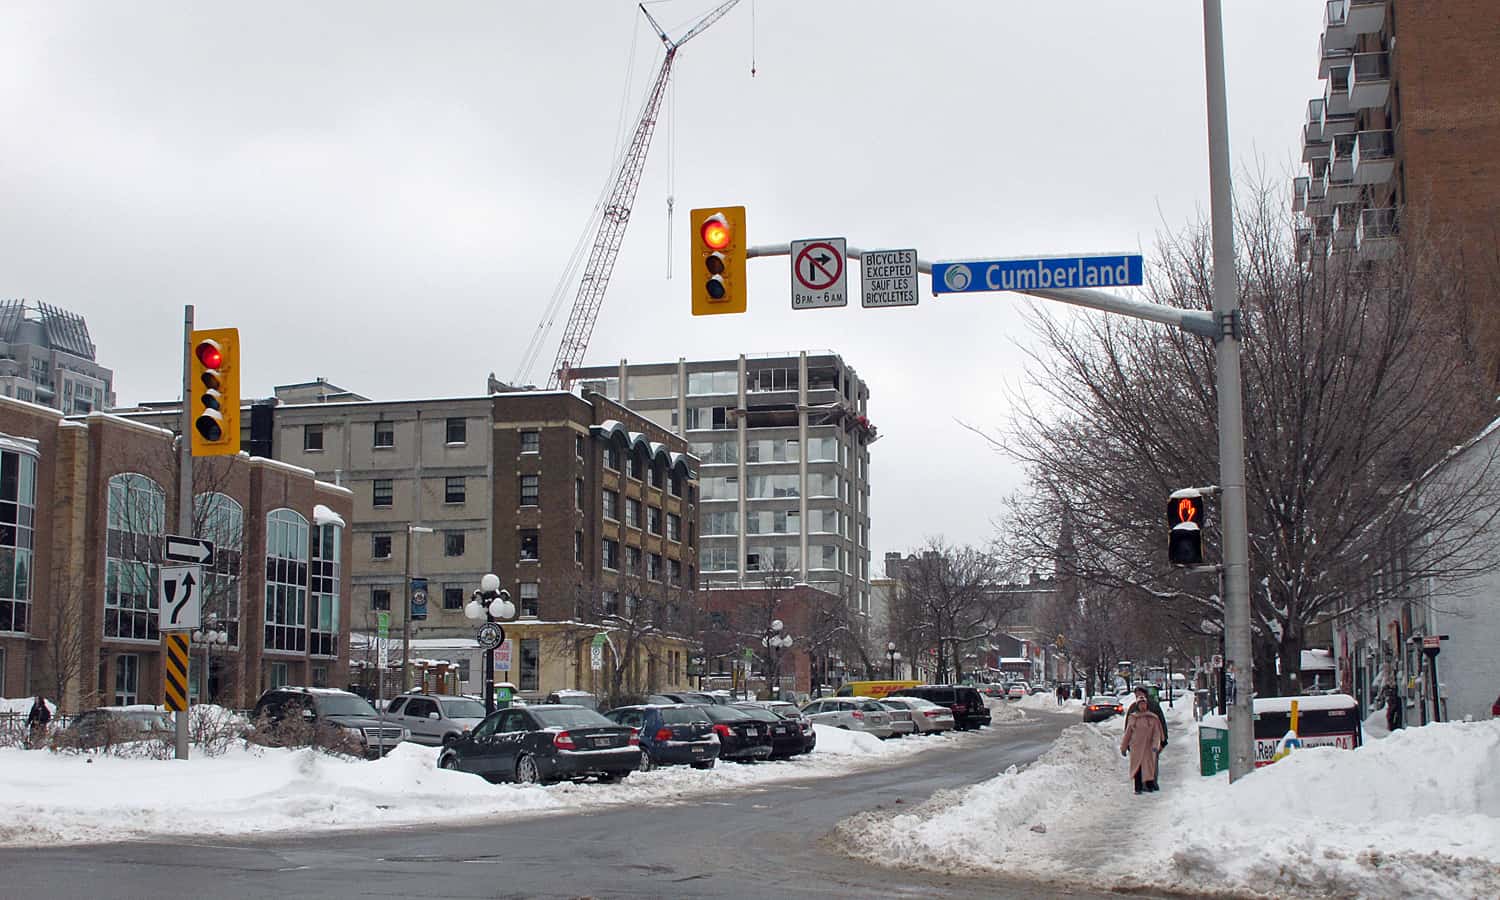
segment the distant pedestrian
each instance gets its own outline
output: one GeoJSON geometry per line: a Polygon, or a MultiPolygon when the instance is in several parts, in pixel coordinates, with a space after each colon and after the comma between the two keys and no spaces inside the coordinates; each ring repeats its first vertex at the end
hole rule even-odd
{"type": "Polygon", "coordinates": [[[1056,688],[1057,705],[1063,706],[1066,698],[1066,688],[1060,683],[1056,688]]]}
{"type": "Polygon", "coordinates": [[[1400,693],[1393,683],[1387,683],[1383,690],[1387,727],[1387,731],[1394,731],[1403,727],[1403,711],[1400,693]]]}
{"type": "Polygon", "coordinates": [[[1151,711],[1145,688],[1136,688],[1136,701],[1127,713],[1126,724],[1121,743],[1122,756],[1128,757],[1136,794],[1159,790],[1157,779],[1157,758],[1161,747],[1165,745],[1165,735],[1163,729],[1163,720],[1151,711]]]}
{"type": "Polygon", "coordinates": [[[46,728],[51,719],[51,713],[43,697],[38,693],[27,717],[27,725],[30,731],[32,744],[39,747],[45,737],[46,728]]]}

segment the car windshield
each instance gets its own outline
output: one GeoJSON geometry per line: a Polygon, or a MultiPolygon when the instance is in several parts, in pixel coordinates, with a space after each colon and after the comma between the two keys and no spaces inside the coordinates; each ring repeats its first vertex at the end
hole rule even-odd
{"type": "Polygon", "coordinates": [[[1117,702],[1116,698],[1108,696],[1097,696],[1090,698],[1089,703],[1092,705],[1113,705],[1117,702]]]}
{"type": "Polygon", "coordinates": [[[356,695],[350,694],[344,695],[332,694],[330,695],[316,695],[316,704],[320,713],[326,716],[377,716],[376,711],[367,701],[356,695]]]}
{"type": "Polygon", "coordinates": [[[668,708],[660,710],[663,723],[673,724],[707,723],[707,718],[705,714],[697,709],[677,708],[668,708]]]}
{"type": "Polygon", "coordinates": [[[744,710],[732,707],[719,705],[700,706],[712,722],[727,722],[752,720],[744,710]]]}
{"type": "Polygon", "coordinates": [[[560,727],[564,728],[606,726],[617,725],[596,712],[578,707],[558,707],[547,709],[530,709],[531,715],[544,727],[560,727]]]}
{"type": "Polygon", "coordinates": [[[482,718],[486,715],[484,705],[477,701],[466,698],[454,698],[440,701],[444,714],[450,718],[482,718]]]}

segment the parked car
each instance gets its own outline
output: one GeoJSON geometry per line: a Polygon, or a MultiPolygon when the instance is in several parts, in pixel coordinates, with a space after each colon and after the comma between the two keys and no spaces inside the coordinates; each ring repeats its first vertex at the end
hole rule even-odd
{"type": "Polygon", "coordinates": [[[718,758],[721,746],[707,715],[698,706],[677,704],[664,706],[639,705],[616,708],[604,714],[606,718],[616,723],[636,730],[641,750],[640,767],[644,772],[665,765],[690,764],[693,768],[711,769],[718,758]]]}
{"type": "Polygon", "coordinates": [[[590,692],[578,690],[565,689],[550,693],[543,702],[550,705],[570,705],[588,709],[598,711],[598,698],[590,692]]]}
{"type": "Polygon", "coordinates": [[[923,734],[951,730],[955,728],[955,722],[952,712],[949,708],[918,697],[888,697],[880,701],[885,706],[898,706],[910,711],[916,727],[916,733],[923,734]]]}
{"type": "Polygon", "coordinates": [[[971,687],[947,685],[924,685],[899,691],[894,696],[914,696],[950,708],[958,729],[971,729],[990,725],[992,715],[977,690],[971,687]]]}
{"type": "Polygon", "coordinates": [[[1007,686],[1006,699],[1011,700],[1018,700],[1027,696],[1029,688],[1025,682],[1013,682],[1007,686]]]}
{"type": "Polygon", "coordinates": [[[408,693],[395,698],[387,705],[385,719],[387,723],[394,723],[406,729],[411,742],[431,746],[443,746],[457,739],[466,730],[476,727],[486,715],[483,702],[465,697],[408,693]]]}
{"type": "Polygon", "coordinates": [[[770,700],[766,701],[741,701],[735,706],[757,706],[770,710],[790,722],[795,723],[802,739],[802,747],[799,753],[810,753],[816,746],[816,732],[811,721],[795,704],[781,700],[770,700]]]}
{"type": "Polygon", "coordinates": [[[1083,722],[1089,722],[1101,721],[1123,713],[1123,707],[1117,698],[1105,695],[1100,695],[1089,698],[1083,709],[1083,722]]]}
{"type": "Polygon", "coordinates": [[[1041,683],[1031,685],[1029,692],[1032,695],[1054,693],[1057,687],[1041,683]]]}
{"type": "Polygon", "coordinates": [[[779,712],[765,707],[754,701],[743,701],[730,707],[741,710],[770,729],[772,748],[770,758],[788,758],[805,752],[805,742],[802,730],[800,711],[796,714],[796,718],[789,719],[779,712]]]}
{"type": "Polygon", "coordinates": [[[711,705],[729,705],[731,701],[727,694],[723,694],[703,692],[671,692],[654,694],[648,697],[648,703],[656,705],[680,704],[711,705]]]}
{"type": "Polygon", "coordinates": [[[815,700],[803,707],[802,711],[812,722],[848,730],[862,731],[883,739],[891,737],[894,731],[891,725],[890,712],[877,701],[866,697],[840,697],[815,700]]]}
{"type": "Polygon", "coordinates": [[[888,703],[884,699],[877,702],[888,712],[890,717],[893,737],[902,737],[916,733],[917,727],[911,710],[899,704],[888,703]]]}
{"type": "Polygon", "coordinates": [[[127,706],[123,707],[101,707],[85,711],[76,716],[58,735],[59,744],[82,749],[94,749],[134,741],[158,739],[172,739],[175,735],[175,724],[169,714],[158,708],[146,706],[127,706]]]}
{"type": "Polygon", "coordinates": [[[267,691],[257,700],[250,717],[262,740],[277,743],[277,727],[294,716],[314,727],[323,726],[337,729],[358,744],[366,758],[380,758],[410,736],[407,730],[399,724],[381,721],[379,714],[365,699],[351,692],[329,688],[287,686],[267,691]]]}
{"type": "Polygon", "coordinates": [[[595,777],[604,782],[618,782],[641,766],[640,744],[635,730],[611,721],[595,711],[568,705],[537,705],[497,710],[439,754],[439,768],[471,772],[492,781],[507,780],[530,784],[595,777]]]}
{"type": "Polygon", "coordinates": [[[769,725],[754,718],[745,711],[728,705],[710,704],[700,704],[696,707],[704,712],[713,724],[713,732],[718,736],[721,746],[719,758],[744,762],[769,758],[773,751],[773,739],[769,725]]]}

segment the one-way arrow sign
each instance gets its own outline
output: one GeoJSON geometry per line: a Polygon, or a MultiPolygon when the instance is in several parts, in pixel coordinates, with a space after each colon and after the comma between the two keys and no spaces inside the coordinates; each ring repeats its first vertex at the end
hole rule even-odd
{"type": "Polygon", "coordinates": [[[209,566],[213,564],[215,545],[210,541],[196,538],[171,535],[165,535],[164,555],[167,560],[209,566]]]}

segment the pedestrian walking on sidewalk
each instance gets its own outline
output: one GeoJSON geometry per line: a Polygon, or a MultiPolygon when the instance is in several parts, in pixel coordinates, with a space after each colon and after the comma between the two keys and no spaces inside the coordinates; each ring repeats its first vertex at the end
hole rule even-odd
{"type": "Polygon", "coordinates": [[[39,693],[35,698],[34,703],[27,717],[27,725],[29,729],[32,746],[41,746],[45,738],[46,728],[51,719],[51,713],[42,697],[39,693]]]}
{"type": "Polygon", "coordinates": [[[1063,705],[1066,698],[1066,688],[1060,683],[1056,688],[1057,702],[1059,706],[1063,705]]]}
{"type": "Polygon", "coordinates": [[[1165,743],[1162,720],[1150,710],[1147,693],[1144,688],[1136,688],[1136,701],[1127,713],[1126,724],[1121,743],[1122,756],[1128,757],[1136,794],[1159,790],[1157,779],[1157,757],[1160,749],[1165,743]]]}

